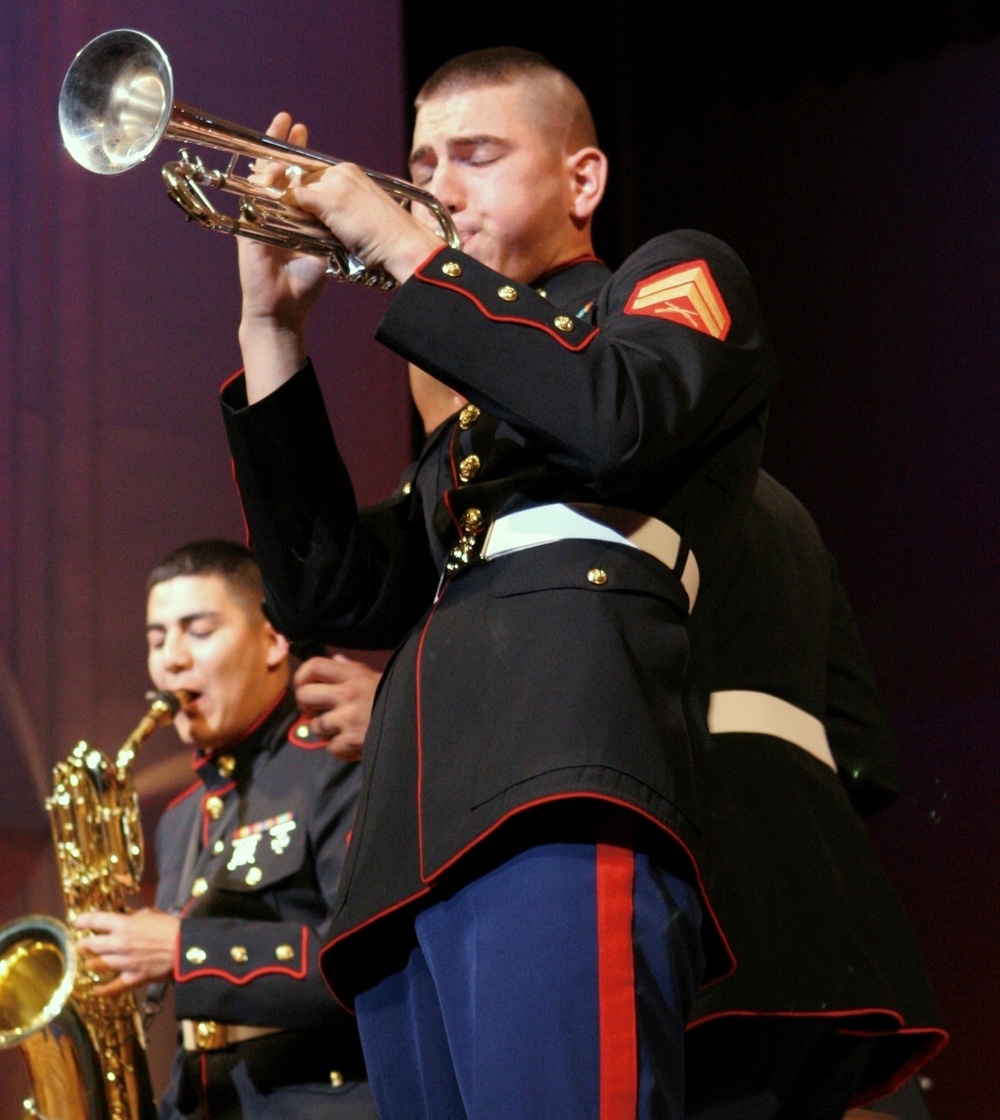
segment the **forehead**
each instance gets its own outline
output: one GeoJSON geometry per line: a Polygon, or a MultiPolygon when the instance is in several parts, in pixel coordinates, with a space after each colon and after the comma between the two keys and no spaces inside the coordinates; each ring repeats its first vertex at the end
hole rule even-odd
{"type": "Polygon", "coordinates": [[[158,583],[150,589],[147,604],[147,622],[152,623],[166,623],[197,614],[234,612],[239,605],[226,580],[217,574],[182,575],[158,583]]]}
{"type": "Polygon", "coordinates": [[[521,138],[539,133],[534,120],[529,92],[523,83],[505,83],[471,88],[457,92],[447,93],[428,99],[417,112],[414,130],[414,149],[427,145],[445,144],[449,141],[487,136],[506,139],[521,138]]]}

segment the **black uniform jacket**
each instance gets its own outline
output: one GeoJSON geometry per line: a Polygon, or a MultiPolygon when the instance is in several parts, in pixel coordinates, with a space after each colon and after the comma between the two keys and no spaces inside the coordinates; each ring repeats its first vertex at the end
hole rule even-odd
{"type": "Polygon", "coordinates": [[[159,874],[156,905],[181,913],[181,932],[174,973],[177,1018],[310,1030],[333,1064],[340,1058],[357,1075],[359,1045],[354,1020],[334,1002],[318,968],[318,953],[344,861],[360,785],[360,768],[332,758],[298,715],[291,692],[244,740],[211,760],[196,755],[197,781],[168,807],[159,826],[156,845],[159,874]]]}
{"type": "MultiPolygon", "coordinates": [[[[265,575],[268,611],[284,633],[354,647],[398,645],[378,695],[364,752],[365,785],[324,971],[338,995],[347,1000],[370,980],[387,942],[358,935],[393,928],[385,918],[421,898],[485,836],[529,807],[579,795],[626,806],[672,837],[693,878],[700,831],[691,756],[708,741],[703,722],[685,688],[689,597],[674,571],[636,547],[588,540],[563,540],[482,562],[478,549],[490,522],[504,514],[551,502],[596,502],[658,517],[683,536],[678,569],[692,550],[703,576],[711,570],[754,483],[776,364],[744,266],[729,248],[705,234],[683,231],[653,239],[613,274],[589,259],[529,285],[514,283],[451,248],[434,253],[396,293],[378,329],[381,341],[466,396],[472,404],[434,434],[394,501],[359,513],[310,368],[249,409],[240,378],[224,388],[223,408],[251,540],[265,575]]],[[[729,962],[711,917],[704,922],[710,972],[729,962]]]]}
{"type": "Polygon", "coordinates": [[[763,734],[714,734],[705,776],[713,820],[709,891],[737,959],[736,972],[700,992],[689,1031],[687,1053],[690,1085],[717,1087],[719,1055],[713,1028],[726,1018],[741,1025],[740,1052],[754,1045],[756,1015],[833,1018],[845,1032],[880,1036],[863,1080],[863,1100],[885,1094],[937,1051],[945,1041],[915,938],[898,898],[876,858],[859,813],[886,806],[895,796],[898,778],[895,740],[834,564],[809,514],[788,491],[763,472],[729,568],[706,585],[691,627],[696,669],[705,691],[746,690],[774,695],[822,721],[837,770],[785,739],[763,734]]]}

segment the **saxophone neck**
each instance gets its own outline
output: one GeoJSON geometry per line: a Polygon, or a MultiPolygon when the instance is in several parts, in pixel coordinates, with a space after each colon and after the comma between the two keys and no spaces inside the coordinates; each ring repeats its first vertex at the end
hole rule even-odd
{"type": "Polygon", "coordinates": [[[120,774],[129,770],[140,747],[147,737],[159,727],[170,723],[176,714],[189,698],[189,694],[183,690],[173,691],[163,690],[146,694],[151,704],[144,716],[119,749],[116,759],[116,769],[120,774]]]}

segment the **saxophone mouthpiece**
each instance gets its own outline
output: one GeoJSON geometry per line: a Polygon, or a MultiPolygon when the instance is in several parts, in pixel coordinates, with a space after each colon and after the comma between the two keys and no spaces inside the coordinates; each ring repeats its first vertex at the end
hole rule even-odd
{"type": "Polygon", "coordinates": [[[190,693],[184,690],[173,691],[165,690],[157,691],[153,690],[146,693],[145,700],[151,705],[161,705],[168,710],[172,719],[190,698],[190,693]]]}

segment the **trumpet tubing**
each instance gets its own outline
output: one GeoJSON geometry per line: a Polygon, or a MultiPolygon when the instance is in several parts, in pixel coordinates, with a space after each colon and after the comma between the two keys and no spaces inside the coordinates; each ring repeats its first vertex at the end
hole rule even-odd
{"type": "MultiPolygon", "coordinates": [[[[208,169],[202,160],[182,148],[178,160],[167,162],[162,171],[169,198],[192,219],[207,227],[327,258],[329,272],[337,279],[391,290],[397,282],[376,264],[368,267],[310,215],[285,203],[272,191],[257,186],[234,172],[239,158],[262,158],[302,170],[320,170],[343,162],[221,119],[174,100],[172,71],[166,54],[155,40],[136,30],[122,29],[104,33],[82,47],[65,75],[59,101],[59,121],[64,144],[76,163],[98,174],[119,174],[146,160],[165,137],[230,153],[227,170],[208,169]],[[217,189],[239,197],[236,217],[217,210],[204,190],[217,189]]],[[[371,180],[402,205],[422,204],[435,216],[441,238],[455,249],[461,244],[448,210],[433,195],[400,179],[364,168],[371,180]]]]}

